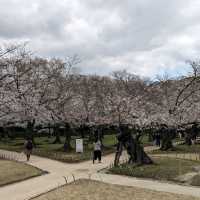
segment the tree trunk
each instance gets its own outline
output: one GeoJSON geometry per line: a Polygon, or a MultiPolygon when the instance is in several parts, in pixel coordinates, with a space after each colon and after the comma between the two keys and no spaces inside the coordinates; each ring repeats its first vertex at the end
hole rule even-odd
{"type": "Polygon", "coordinates": [[[149,156],[144,152],[144,150],[143,146],[140,145],[139,140],[130,138],[130,141],[128,142],[128,146],[127,150],[129,155],[130,155],[130,163],[136,163],[141,165],[144,164],[152,164],[153,162],[149,156]]]}
{"type": "Polygon", "coordinates": [[[32,120],[34,121],[28,121],[27,123],[26,134],[26,138],[28,138],[32,140],[34,146],[36,147],[36,145],[34,137],[34,131],[35,119],[32,120]]]}
{"type": "Polygon", "coordinates": [[[148,156],[144,150],[144,148],[138,144],[136,144],[136,163],[141,165],[144,164],[152,164],[153,162],[149,156],[148,156]]]}
{"type": "Polygon", "coordinates": [[[128,128],[123,126],[120,128],[120,132],[117,137],[118,139],[118,146],[115,158],[115,166],[118,165],[119,161],[119,158],[121,154],[123,146],[126,149],[129,156],[129,164],[137,163],[138,164],[152,164],[153,162],[149,156],[145,153],[143,148],[140,144],[139,141],[139,137],[136,137],[136,139],[133,138],[131,132],[127,129],[128,128]]]}
{"type": "Polygon", "coordinates": [[[192,144],[192,138],[187,135],[185,138],[185,144],[189,146],[193,145],[192,144]]]}
{"type": "Polygon", "coordinates": [[[172,140],[169,138],[165,138],[162,140],[161,149],[161,150],[166,151],[173,148],[172,140]]]}
{"type": "Polygon", "coordinates": [[[54,144],[61,144],[60,134],[58,125],[55,125],[53,129],[54,129],[54,134],[56,137],[53,143],[54,144]]]}
{"type": "Polygon", "coordinates": [[[3,134],[3,138],[7,138],[8,136],[8,132],[7,127],[4,127],[3,134]]]}
{"type": "Polygon", "coordinates": [[[114,165],[114,166],[118,166],[121,154],[122,154],[123,149],[123,145],[120,141],[117,145],[117,148],[115,156],[114,165]]]}
{"type": "Polygon", "coordinates": [[[172,141],[176,136],[176,131],[175,129],[171,129],[165,126],[163,126],[160,131],[160,135],[159,135],[161,139],[161,147],[160,149],[164,151],[166,151],[172,149],[173,149],[173,145],[172,141]]]}
{"type": "Polygon", "coordinates": [[[65,138],[64,149],[65,151],[69,151],[72,150],[71,141],[71,135],[69,135],[67,134],[65,138]]]}
{"type": "Polygon", "coordinates": [[[69,125],[67,123],[65,126],[65,140],[64,147],[64,151],[68,151],[72,150],[71,141],[71,129],[69,125]]]}
{"type": "Polygon", "coordinates": [[[56,134],[56,137],[53,143],[54,144],[61,144],[61,141],[60,136],[57,132],[56,134]]]}
{"type": "Polygon", "coordinates": [[[51,138],[51,127],[49,123],[48,126],[48,138],[51,138]]]}

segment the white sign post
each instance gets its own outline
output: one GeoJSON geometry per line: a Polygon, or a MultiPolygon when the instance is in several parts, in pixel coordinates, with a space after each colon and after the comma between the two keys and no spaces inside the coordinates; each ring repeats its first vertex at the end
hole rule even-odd
{"type": "Polygon", "coordinates": [[[76,139],[76,152],[79,153],[83,153],[83,139],[76,139]]]}

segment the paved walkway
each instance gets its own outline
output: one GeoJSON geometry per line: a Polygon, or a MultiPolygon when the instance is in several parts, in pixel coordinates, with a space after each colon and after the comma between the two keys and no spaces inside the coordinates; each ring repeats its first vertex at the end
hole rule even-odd
{"type": "MultiPolygon", "coordinates": [[[[96,173],[100,170],[107,167],[112,164],[114,159],[114,155],[112,153],[111,155],[105,156],[102,163],[93,165],[90,161],[85,162],[77,164],[71,164],[63,163],[53,160],[36,156],[32,156],[29,164],[36,167],[49,172],[49,174],[34,178],[18,183],[13,184],[0,188],[0,199],[5,200],[27,200],[38,195],[46,192],[57,187],[65,184],[67,179],[68,183],[80,178],[88,178],[94,180],[99,180],[107,183],[124,185],[133,186],[161,191],[174,193],[179,194],[190,195],[200,197],[200,192],[199,188],[182,186],[173,184],[163,183],[155,181],[145,180],[115,175],[111,175],[100,173],[96,173]]],[[[0,155],[4,155],[7,157],[20,161],[24,161],[25,157],[21,154],[11,152],[3,150],[0,150],[0,155]]],[[[146,147],[144,151],[150,151],[156,148],[154,147],[146,147]]],[[[122,159],[126,159],[126,154],[122,155],[122,159]]]]}

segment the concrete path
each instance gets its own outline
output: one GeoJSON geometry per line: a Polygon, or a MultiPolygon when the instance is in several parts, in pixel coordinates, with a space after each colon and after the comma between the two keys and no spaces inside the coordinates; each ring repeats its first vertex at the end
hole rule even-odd
{"type": "MultiPolygon", "coordinates": [[[[96,173],[100,170],[107,167],[113,163],[114,158],[114,154],[113,154],[103,157],[103,163],[93,165],[91,161],[89,161],[77,164],[71,164],[63,163],[53,160],[36,156],[32,156],[31,160],[28,164],[49,172],[49,174],[27,180],[19,183],[13,184],[0,188],[0,199],[5,200],[27,200],[38,195],[46,192],[59,186],[66,184],[66,180],[68,183],[74,181],[74,179],[87,178],[95,180],[99,180],[107,183],[124,185],[133,186],[161,191],[174,193],[179,194],[190,195],[200,197],[200,192],[199,188],[192,187],[188,187],[172,184],[165,183],[161,183],[156,181],[145,180],[115,175],[111,175],[100,173],[96,173]]],[[[25,157],[21,154],[7,151],[3,150],[0,150],[0,155],[3,155],[8,158],[17,160],[23,162],[25,161],[25,157]]],[[[156,148],[154,147],[146,147],[144,151],[150,151],[156,148]]],[[[126,159],[127,154],[123,153],[122,159],[126,159]]]]}
{"type": "Polygon", "coordinates": [[[99,174],[95,174],[97,175],[91,178],[94,180],[99,180],[106,183],[120,185],[137,187],[141,188],[148,189],[156,191],[172,193],[177,194],[182,194],[182,195],[198,197],[200,198],[200,189],[196,187],[191,187],[174,184],[161,182],[159,181],[152,180],[148,180],[131,177],[116,175],[105,174],[101,174],[99,178],[99,174]]]}
{"type": "MultiPolygon", "coordinates": [[[[31,160],[27,164],[34,166],[43,170],[49,172],[48,174],[21,182],[13,184],[0,188],[0,199],[7,200],[27,200],[38,195],[58,187],[59,186],[66,184],[66,179],[68,183],[74,181],[74,178],[78,179],[83,176],[86,178],[90,178],[91,174],[95,174],[100,170],[107,167],[112,164],[114,159],[114,155],[113,154],[103,157],[102,163],[93,165],[91,161],[84,162],[77,164],[72,164],[64,163],[46,158],[44,158],[37,156],[31,156],[31,160]]],[[[26,162],[26,158],[23,154],[4,150],[0,150],[0,155],[8,159],[16,160],[20,162],[26,162]]],[[[124,158],[125,155],[121,157],[124,158]]],[[[151,148],[148,149],[151,150],[151,148]]]]}

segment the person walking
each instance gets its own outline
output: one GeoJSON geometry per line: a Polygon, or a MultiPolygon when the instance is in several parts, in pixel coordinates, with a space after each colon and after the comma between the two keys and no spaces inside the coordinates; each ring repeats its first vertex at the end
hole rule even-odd
{"type": "Polygon", "coordinates": [[[94,143],[94,147],[93,158],[93,165],[98,158],[99,163],[101,163],[102,152],[101,151],[101,144],[100,140],[96,139],[94,143]]]}
{"type": "Polygon", "coordinates": [[[25,148],[25,152],[24,152],[27,158],[27,161],[31,160],[30,159],[31,154],[33,149],[33,144],[32,140],[28,138],[25,142],[24,146],[25,148]]]}

